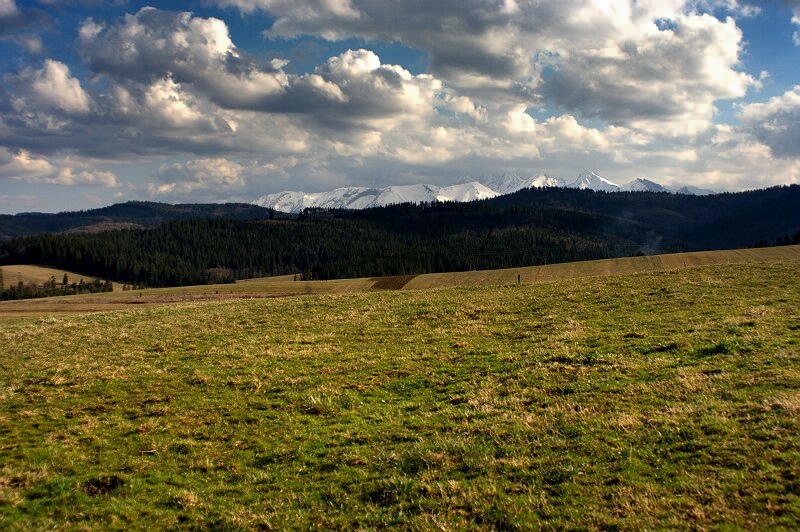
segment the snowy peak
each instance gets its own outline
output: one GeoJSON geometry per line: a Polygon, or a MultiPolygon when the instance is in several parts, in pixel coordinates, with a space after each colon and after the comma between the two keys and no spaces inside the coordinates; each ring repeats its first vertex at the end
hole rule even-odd
{"type": "Polygon", "coordinates": [[[347,209],[362,209],[404,203],[447,202],[465,202],[492,198],[526,189],[552,187],[564,187],[607,192],[631,191],[662,192],[696,195],[714,194],[714,192],[690,186],[668,189],[659,184],[644,178],[639,178],[620,186],[588,170],[578,176],[576,180],[566,185],[561,180],[542,174],[535,177],[523,177],[508,174],[497,177],[485,177],[481,182],[471,181],[449,186],[440,186],[425,184],[391,186],[383,188],[345,187],[325,192],[309,193],[298,191],[287,191],[261,196],[254,204],[284,212],[298,213],[308,208],[347,209]]]}
{"type": "Polygon", "coordinates": [[[281,212],[300,212],[304,209],[313,205],[314,199],[313,195],[309,195],[299,191],[285,191],[264,196],[253,202],[254,204],[268,207],[281,212]]]}
{"type": "Polygon", "coordinates": [[[347,209],[363,209],[403,203],[416,203],[446,201],[464,202],[496,197],[500,194],[477,181],[444,187],[424,184],[397,186],[391,186],[383,188],[348,187],[318,193],[307,193],[299,191],[288,191],[265,195],[255,200],[254,204],[284,212],[298,213],[308,208],[347,209]]]}
{"type": "Polygon", "coordinates": [[[661,185],[650,180],[642,178],[638,178],[620,187],[622,191],[645,192],[669,192],[669,190],[661,185]]]}
{"type": "Polygon", "coordinates": [[[563,187],[565,186],[564,182],[559,179],[551,177],[545,174],[541,174],[531,180],[529,186],[526,188],[538,188],[559,187],[563,187]]]}
{"type": "Polygon", "coordinates": [[[621,187],[615,183],[608,180],[591,171],[587,170],[578,176],[579,177],[573,182],[565,186],[569,188],[577,188],[583,190],[590,190],[610,192],[616,192],[620,191],[621,187]]]}
{"type": "Polygon", "coordinates": [[[373,202],[363,207],[345,205],[341,208],[366,208],[393,204],[408,203],[418,203],[428,201],[438,192],[438,188],[432,185],[418,184],[417,185],[395,186],[391,186],[381,189],[376,189],[378,192],[373,202]]]}
{"type": "Polygon", "coordinates": [[[698,196],[717,194],[714,191],[692,186],[681,186],[683,187],[671,189],[673,192],[678,194],[695,195],[700,195],[698,196]]]}
{"type": "Polygon", "coordinates": [[[563,182],[555,178],[550,177],[544,174],[533,177],[523,177],[512,174],[507,174],[497,177],[487,177],[482,179],[481,183],[490,189],[501,195],[510,194],[520,190],[533,188],[556,187],[564,186],[563,182]]]}
{"type": "Polygon", "coordinates": [[[451,201],[462,202],[493,198],[501,194],[478,182],[472,182],[464,184],[460,184],[439,188],[436,198],[437,201],[451,201]]]}

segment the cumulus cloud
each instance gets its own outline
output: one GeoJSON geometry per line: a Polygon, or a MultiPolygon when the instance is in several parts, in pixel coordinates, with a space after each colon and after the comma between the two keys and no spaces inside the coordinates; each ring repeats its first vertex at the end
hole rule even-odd
{"type": "Polygon", "coordinates": [[[398,41],[429,53],[431,74],[468,95],[493,90],[529,104],[540,103],[542,97],[555,101],[572,114],[646,127],[651,120],[684,120],[688,115],[708,126],[713,116],[715,100],[740,97],[758,81],[738,69],[743,37],[732,17],[722,21],[700,9],[750,17],[759,11],[755,6],[735,0],[682,0],[599,3],[591,0],[537,1],[532,2],[468,0],[441,0],[421,8],[418,0],[403,0],[389,3],[366,0],[347,1],[346,10],[317,9],[319,2],[290,2],[271,0],[217,0],[220,5],[235,6],[247,12],[261,8],[277,17],[267,35],[274,38],[314,35],[333,40],[354,37],[383,41],[398,41]]]}
{"type": "Polygon", "coordinates": [[[739,69],[744,37],[732,17],[755,13],[736,0],[642,0],[634,2],[458,0],[378,2],[374,0],[219,0],[248,12],[263,8],[277,17],[268,35],[278,38],[310,33],[332,39],[351,37],[406,43],[429,53],[430,73],[414,73],[399,65],[388,64],[367,47],[341,52],[303,73],[292,73],[285,60],[262,61],[247,55],[234,44],[224,20],[146,8],[113,21],[85,20],[78,31],[78,50],[93,77],[81,83],[62,62],[51,60],[6,77],[0,96],[0,135],[11,164],[30,182],[70,184],[116,184],[115,178],[74,162],[84,157],[135,161],[167,156],[189,161],[164,165],[141,190],[153,197],[181,200],[215,200],[223,194],[253,197],[279,187],[317,190],[343,185],[380,185],[419,182],[446,183],[465,175],[548,172],[569,180],[575,167],[624,169],[610,178],[647,177],[670,184],[687,175],[701,176],[694,184],[744,183],[741,171],[747,166],[786,176],[795,170],[770,156],[773,139],[748,124],[750,135],[726,135],[712,122],[717,100],[739,98],[759,82],[739,69]],[[737,159],[726,156],[724,150],[738,150],[737,159]]]}
{"type": "Polygon", "coordinates": [[[0,177],[26,183],[72,186],[80,185],[85,186],[118,187],[119,183],[116,177],[112,172],[88,168],[80,162],[68,159],[62,160],[54,163],[44,158],[35,156],[26,151],[12,151],[6,148],[0,148],[0,177]]]}
{"type": "Polygon", "coordinates": [[[7,77],[6,82],[15,88],[16,96],[11,102],[17,111],[28,109],[55,110],[70,114],[87,112],[89,108],[89,98],[78,80],[71,75],[70,70],[65,64],[48,58],[41,69],[27,68],[17,75],[7,77]]]}
{"type": "Polygon", "coordinates": [[[80,50],[88,66],[97,73],[121,79],[134,79],[146,83],[172,74],[180,82],[186,79],[194,80],[211,70],[216,71],[229,60],[231,69],[235,68],[238,54],[230,38],[226,23],[220,19],[193,17],[191,13],[163,11],[150,7],[146,7],[134,14],[128,14],[115,24],[108,26],[96,22],[90,18],[85,21],[79,30],[79,40],[80,50]]]}
{"type": "Polygon", "coordinates": [[[220,19],[196,17],[187,12],[180,13],[163,11],[147,7],[134,14],[129,14],[116,23],[108,26],[87,18],[79,30],[79,45],[82,57],[95,74],[107,76],[115,83],[130,88],[135,85],[149,85],[168,78],[179,84],[201,92],[216,104],[226,108],[255,109],[265,106],[271,98],[284,93],[289,81],[287,75],[271,63],[257,63],[243,55],[231,41],[226,23],[220,19]]]}
{"type": "Polygon", "coordinates": [[[771,149],[772,153],[778,157],[793,158],[800,157],[800,85],[779,96],[773,98],[766,102],[749,104],[741,106],[739,117],[749,132],[771,149]]]}
{"type": "Polygon", "coordinates": [[[722,22],[709,15],[684,17],[675,28],[652,32],[647,38],[622,43],[618,47],[592,54],[570,54],[553,65],[553,73],[544,80],[542,90],[546,97],[568,109],[577,110],[582,116],[602,118],[613,123],[643,124],[648,122],[670,120],[685,123],[690,120],[710,125],[715,110],[714,101],[744,97],[749,87],[759,84],[751,75],[735,70],[739,60],[742,35],[732,18],[722,22]]]}
{"type": "Polygon", "coordinates": [[[213,190],[217,192],[223,192],[230,189],[237,189],[245,186],[244,168],[237,163],[221,158],[215,159],[201,159],[161,166],[156,177],[158,181],[147,184],[149,193],[154,196],[159,195],[190,194],[199,190],[213,190]]]}
{"type": "MultiPolygon", "coordinates": [[[[392,65],[382,65],[377,55],[367,50],[348,51],[332,58],[312,72],[301,75],[291,75],[282,70],[286,62],[257,63],[241,52],[231,40],[226,24],[219,19],[195,17],[188,13],[176,13],[144,8],[135,14],[126,16],[116,24],[107,27],[88,19],[80,29],[80,45],[82,56],[95,74],[109,77],[115,84],[131,94],[147,86],[152,89],[167,80],[175,87],[201,95],[221,108],[262,112],[313,115],[330,122],[338,118],[343,122],[404,112],[411,112],[431,99],[442,87],[441,82],[428,75],[413,76],[405,69],[392,65]]],[[[318,7],[343,17],[344,7],[323,2],[318,7]]],[[[475,107],[467,110],[468,102],[453,100],[454,108],[477,114],[475,107]]],[[[186,109],[175,109],[178,116],[186,116],[186,109]]]]}

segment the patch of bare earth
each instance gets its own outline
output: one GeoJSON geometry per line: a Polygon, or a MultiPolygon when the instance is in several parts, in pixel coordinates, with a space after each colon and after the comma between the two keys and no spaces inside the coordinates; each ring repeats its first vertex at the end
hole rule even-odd
{"type": "Polygon", "coordinates": [[[402,276],[394,276],[380,277],[371,279],[373,282],[372,289],[381,290],[400,290],[413,279],[418,275],[404,275],[402,276]]]}

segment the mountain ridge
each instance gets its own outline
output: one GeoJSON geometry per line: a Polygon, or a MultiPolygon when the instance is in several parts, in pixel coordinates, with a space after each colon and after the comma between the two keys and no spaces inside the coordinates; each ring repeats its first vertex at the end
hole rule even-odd
{"type": "Polygon", "coordinates": [[[299,213],[308,208],[342,209],[357,210],[403,203],[413,203],[417,204],[447,201],[462,202],[493,198],[527,189],[556,187],[607,192],[648,192],[693,195],[707,195],[715,192],[693,187],[667,188],[651,180],[639,178],[622,185],[613,182],[588,169],[579,175],[576,180],[569,182],[543,174],[525,178],[515,174],[504,174],[500,176],[489,176],[476,180],[464,180],[459,184],[444,186],[426,184],[402,185],[383,187],[342,187],[327,191],[312,193],[300,191],[285,191],[263,195],[251,204],[287,213],[299,213]]]}

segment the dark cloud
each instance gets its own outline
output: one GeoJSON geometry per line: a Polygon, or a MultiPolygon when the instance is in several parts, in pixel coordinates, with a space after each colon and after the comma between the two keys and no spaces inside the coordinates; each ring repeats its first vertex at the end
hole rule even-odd
{"type": "Polygon", "coordinates": [[[52,24],[50,16],[43,10],[37,8],[27,7],[18,7],[12,2],[5,11],[0,11],[0,37],[9,37],[24,31],[32,30],[43,31],[49,29],[52,24]]]}

